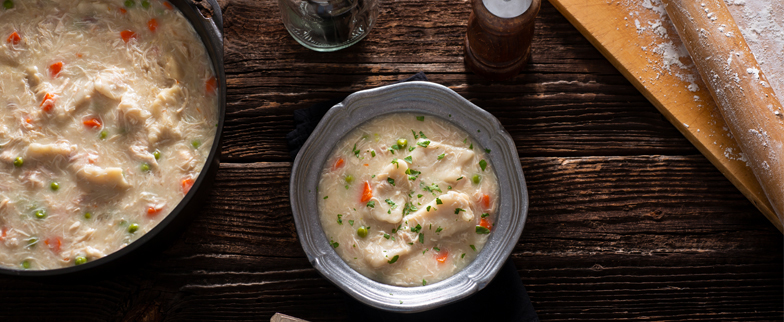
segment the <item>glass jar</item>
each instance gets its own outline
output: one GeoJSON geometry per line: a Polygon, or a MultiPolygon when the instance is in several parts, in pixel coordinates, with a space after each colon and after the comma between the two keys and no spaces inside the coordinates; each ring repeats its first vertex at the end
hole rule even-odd
{"type": "Polygon", "coordinates": [[[322,52],[336,51],[353,45],[365,37],[374,25],[379,11],[379,0],[279,0],[279,5],[283,22],[289,32],[297,42],[310,49],[322,52]]]}

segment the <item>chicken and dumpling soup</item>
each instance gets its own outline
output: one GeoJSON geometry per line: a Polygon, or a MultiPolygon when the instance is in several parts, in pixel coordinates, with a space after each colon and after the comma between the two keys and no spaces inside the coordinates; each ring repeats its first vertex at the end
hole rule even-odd
{"type": "Polygon", "coordinates": [[[374,118],[350,132],[335,147],[322,170],[318,190],[320,219],[327,238],[334,249],[348,265],[360,273],[379,282],[401,286],[415,286],[438,282],[451,276],[472,262],[485,244],[493,228],[498,195],[498,183],[485,149],[469,137],[467,133],[446,121],[436,117],[404,113],[395,113],[374,118]]]}
{"type": "Polygon", "coordinates": [[[155,227],[177,206],[201,172],[214,142],[218,121],[217,81],[204,45],[186,18],[168,2],[155,0],[134,1],[68,0],[23,1],[14,0],[0,9],[0,108],[0,267],[41,270],[79,265],[105,256],[127,246],[155,227]]]}

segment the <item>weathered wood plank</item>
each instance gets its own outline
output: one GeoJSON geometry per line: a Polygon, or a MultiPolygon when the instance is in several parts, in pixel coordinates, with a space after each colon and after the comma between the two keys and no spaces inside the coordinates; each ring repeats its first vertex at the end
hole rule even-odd
{"type": "Polygon", "coordinates": [[[398,0],[385,3],[377,26],[367,38],[355,46],[335,53],[318,53],[305,50],[288,35],[279,18],[275,1],[233,1],[223,6],[226,11],[226,64],[229,102],[224,149],[225,160],[235,162],[270,161],[289,161],[284,136],[293,129],[292,111],[322,101],[342,97],[356,91],[392,83],[420,71],[425,71],[431,80],[447,86],[498,117],[513,137],[522,156],[563,156],[661,154],[693,154],[698,153],[667,120],[550,5],[545,3],[539,17],[530,66],[524,73],[510,82],[491,83],[467,72],[463,60],[463,39],[470,7],[467,2],[446,6],[437,1],[398,0]]]}
{"type": "MultiPolygon", "coordinates": [[[[530,211],[526,227],[512,256],[542,320],[619,320],[638,317],[659,320],[748,320],[751,314],[762,320],[782,317],[784,263],[782,237],[729,182],[701,156],[634,156],[626,157],[534,157],[521,159],[530,192],[530,211]]],[[[288,199],[290,163],[222,164],[213,192],[204,209],[173,246],[132,268],[117,272],[117,277],[77,284],[49,285],[0,277],[0,318],[24,317],[28,319],[69,318],[144,320],[232,320],[263,319],[278,311],[316,321],[344,319],[342,293],[318,274],[307,261],[297,239],[288,199]]]]}

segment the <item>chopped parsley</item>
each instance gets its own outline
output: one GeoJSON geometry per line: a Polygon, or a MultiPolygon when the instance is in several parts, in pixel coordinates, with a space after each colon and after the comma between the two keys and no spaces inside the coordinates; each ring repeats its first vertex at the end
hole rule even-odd
{"type": "Polygon", "coordinates": [[[449,187],[448,185],[448,190],[451,190],[452,189],[451,184],[449,187]]]}
{"type": "Polygon", "coordinates": [[[439,226],[436,230],[435,232],[438,233],[442,231],[443,229],[443,228],[439,226]]]}
{"type": "Polygon", "coordinates": [[[354,220],[350,220],[348,221],[351,226],[353,226],[354,222],[354,220]]]}
{"type": "Polygon", "coordinates": [[[373,178],[376,176],[376,175],[375,174],[370,177],[373,178]]]}
{"type": "Polygon", "coordinates": [[[433,247],[434,250],[440,252],[440,249],[437,247],[433,247]]]}
{"type": "Polygon", "coordinates": [[[396,165],[396,168],[399,168],[399,161],[398,163],[397,159],[393,159],[391,162],[391,163],[396,165]]]}
{"type": "Polygon", "coordinates": [[[423,139],[427,139],[427,138],[423,132],[421,130],[419,133],[419,137],[423,139]]]}
{"type": "Polygon", "coordinates": [[[418,116],[415,118],[419,121],[424,121],[424,116],[418,116]]]}
{"type": "Polygon", "coordinates": [[[418,225],[415,227],[410,228],[411,232],[415,232],[416,233],[420,232],[422,228],[420,224],[416,224],[418,225]]]}
{"type": "Polygon", "coordinates": [[[422,194],[418,194],[417,196],[418,198],[422,198],[424,196],[422,194]]]}
{"type": "Polygon", "coordinates": [[[387,239],[390,239],[390,235],[385,233],[383,237],[387,239]]]}
{"type": "Polygon", "coordinates": [[[487,228],[482,226],[477,225],[476,228],[476,233],[479,234],[489,234],[490,232],[491,231],[487,228]]]}
{"type": "MultiPolygon", "coordinates": [[[[399,256],[400,255],[395,255],[392,259],[388,261],[389,264],[393,264],[394,263],[398,260],[399,256]]],[[[402,301],[401,302],[402,304],[402,301]]]]}
{"type": "Polygon", "coordinates": [[[422,253],[423,255],[430,249],[425,248],[422,253]]]}
{"type": "Polygon", "coordinates": [[[416,147],[414,146],[410,147],[409,147],[408,151],[410,152],[414,150],[416,147]]]}
{"type": "Polygon", "coordinates": [[[485,170],[487,166],[487,162],[483,159],[479,162],[480,168],[481,166],[482,171],[486,171],[485,170]]]}
{"type": "Polygon", "coordinates": [[[388,198],[384,201],[391,206],[395,206],[396,204],[390,199],[388,198]]]}
{"type": "Polygon", "coordinates": [[[423,191],[430,192],[435,196],[435,191],[443,193],[442,191],[437,184],[433,183],[429,186],[426,185],[422,182],[420,182],[420,187],[421,187],[423,191]]]}
{"type": "Polygon", "coordinates": [[[436,204],[443,204],[443,203],[440,198],[436,198],[436,204]]]}
{"type": "Polygon", "coordinates": [[[328,199],[328,196],[326,196],[322,199],[328,199]]]}
{"type": "MultiPolygon", "coordinates": [[[[421,172],[419,171],[413,170],[409,168],[404,172],[409,175],[409,180],[416,180],[419,174],[421,174],[421,172]]],[[[421,196],[423,195],[419,194],[419,198],[423,197],[421,196]]]]}
{"type": "Polygon", "coordinates": [[[458,181],[464,178],[462,175],[461,177],[457,178],[456,181],[458,181]]]}
{"type": "Polygon", "coordinates": [[[403,210],[403,216],[405,216],[419,209],[411,203],[407,203],[405,208],[403,210]]]}
{"type": "Polygon", "coordinates": [[[405,157],[404,160],[410,164],[413,163],[412,156],[408,155],[410,156],[405,157]]]}
{"type": "Polygon", "coordinates": [[[421,146],[425,148],[427,148],[431,142],[428,140],[424,141],[421,141],[416,144],[420,146],[421,146]]]}
{"type": "Polygon", "coordinates": [[[335,240],[330,240],[330,244],[333,248],[337,248],[339,247],[339,243],[334,241],[335,240]]]}
{"type": "Polygon", "coordinates": [[[458,213],[462,211],[465,212],[465,210],[461,208],[456,208],[455,210],[455,214],[460,214],[458,213]]]}
{"type": "Polygon", "coordinates": [[[431,208],[431,206],[427,206],[426,210],[427,208],[427,212],[429,212],[431,208]]]}
{"type": "Polygon", "coordinates": [[[419,237],[418,239],[420,243],[424,244],[424,235],[425,234],[421,233],[420,232],[419,237]]]}
{"type": "Polygon", "coordinates": [[[341,225],[342,225],[342,214],[338,214],[337,217],[337,223],[341,225]]]}
{"type": "Polygon", "coordinates": [[[356,142],[353,148],[352,147],[352,152],[354,153],[357,158],[359,158],[359,154],[361,151],[357,149],[356,150],[357,145],[356,142]]]}
{"type": "Polygon", "coordinates": [[[483,213],[481,216],[481,218],[484,218],[489,216],[489,213],[483,213]]]}
{"type": "Polygon", "coordinates": [[[491,153],[491,150],[489,149],[485,149],[486,154],[487,153],[491,153]]]}
{"type": "Polygon", "coordinates": [[[375,201],[369,201],[366,206],[372,208],[374,208],[375,204],[375,201]]]}
{"type": "Polygon", "coordinates": [[[471,143],[469,147],[469,149],[471,149],[472,151],[473,147],[473,144],[471,143]]]}
{"type": "Polygon", "coordinates": [[[414,137],[414,139],[418,139],[419,138],[416,132],[412,129],[413,130],[411,130],[414,137]]]}
{"type": "Polygon", "coordinates": [[[424,287],[427,283],[425,279],[422,280],[422,284],[424,287]]]}
{"type": "Polygon", "coordinates": [[[375,151],[373,150],[371,150],[371,157],[375,157],[376,155],[375,151]]]}
{"type": "Polygon", "coordinates": [[[461,256],[461,258],[464,258],[465,257],[465,253],[462,253],[461,256]]]}
{"type": "Polygon", "coordinates": [[[475,252],[476,250],[476,249],[474,245],[469,245],[475,252]]]}
{"type": "Polygon", "coordinates": [[[444,158],[445,157],[445,153],[443,153],[436,158],[439,160],[440,160],[444,158]]]}
{"type": "Polygon", "coordinates": [[[395,186],[395,180],[392,178],[388,177],[387,180],[387,182],[393,186],[395,186]]]}

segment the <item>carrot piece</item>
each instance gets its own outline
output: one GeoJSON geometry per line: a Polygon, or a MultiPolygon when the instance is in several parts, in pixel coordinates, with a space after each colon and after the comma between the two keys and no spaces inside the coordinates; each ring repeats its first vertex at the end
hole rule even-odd
{"type": "Polygon", "coordinates": [[[158,23],[156,19],[154,17],[147,22],[148,29],[152,32],[154,32],[156,31],[158,27],[158,23]]]}
{"type": "Polygon", "coordinates": [[[56,77],[59,75],[61,71],[63,66],[63,62],[58,62],[51,64],[49,67],[50,74],[52,77],[56,77]]]}
{"type": "Polygon", "coordinates": [[[15,31],[7,38],[7,42],[12,44],[14,45],[18,45],[18,44],[21,40],[21,38],[17,32],[15,31]]]}
{"type": "Polygon", "coordinates": [[[483,194],[483,195],[481,198],[481,202],[484,209],[489,209],[490,207],[490,198],[487,194],[483,194]]]}
{"type": "Polygon", "coordinates": [[[56,253],[59,253],[61,249],[62,243],[61,239],[58,237],[53,237],[45,240],[44,242],[49,248],[51,250],[56,253]]]}
{"type": "Polygon", "coordinates": [[[342,167],[343,166],[345,162],[343,158],[339,158],[335,163],[333,166],[333,170],[335,170],[342,167]]]}
{"type": "Polygon", "coordinates": [[[53,94],[47,93],[44,98],[40,106],[41,107],[43,111],[47,112],[51,111],[54,107],[55,104],[54,99],[55,99],[53,94]]]}
{"type": "Polygon", "coordinates": [[[483,217],[480,221],[479,227],[480,226],[481,226],[488,229],[489,230],[491,230],[492,227],[488,220],[487,220],[484,218],[483,217]]]}
{"type": "Polygon", "coordinates": [[[162,207],[158,207],[150,206],[147,209],[147,215],[148,217],[152,217],[158,214],[162,209],[162,207]]]}
{"type": "Polygon", "coordinates": [[[372,190],[370,186],[369,182],[366,181],[364,186],[363,193],[361,198],[361,202],[367,202],[373,197],[372,190]]]}
{"type": "Polygon", "coordinates": [[[4,241],[7,235],[7,232],[8,228],[4,226],[0,232],[0,241],[4,241]]]}
{"type": "Polygon", "coordinates": [[[127,13],[127,10],[123,8],[119,8],[120,13],[125,14],[127,13]]]}
{"type": "Polygon", "coordinates": [[[167,9],[172,10],[174,9],[173,5],[167,1],[168,2],[164,2],[163,4],[167,9]]]}
{"type": "Polygon", "coordinates": [[[444,250],[437,253],[439,254],[436,256],[436,260],[440,263],[445,263],[448,257],[448,251],[444,250]]]}
{"type": "Polygon", "coordinates": [[[368,166],[370,165],[366,163],[365,165],[364,163],[364,166],[368,166]]]}
{"type": "Polygon", "coordinates": [[[120,32],[120,35],[124,42],[127,43],[132,39],[135,39],[136,37],[136,33],[130,30],[124,30],[120,32]]]}
{"type": "Polygon", "coordinates": [[[194,180],[192,179],[184,179],[182,182],[182,189],[184,194],[187,194],[192,187],[194,183],[194,180]]]}
{"type": "Polygon", "coordinates": [[[83,121],[83,124],[87,127],[89,127],[95,129],[100,128],[102,125],[102,123],[99,118],[92,117],[83,121]]]}
{"type": "Polygon", "coordinates": [[[205,85],[206,93],[211,94],[216,92],[218,86],[216,77],[210,77],[205,83],[205,85]]]}

